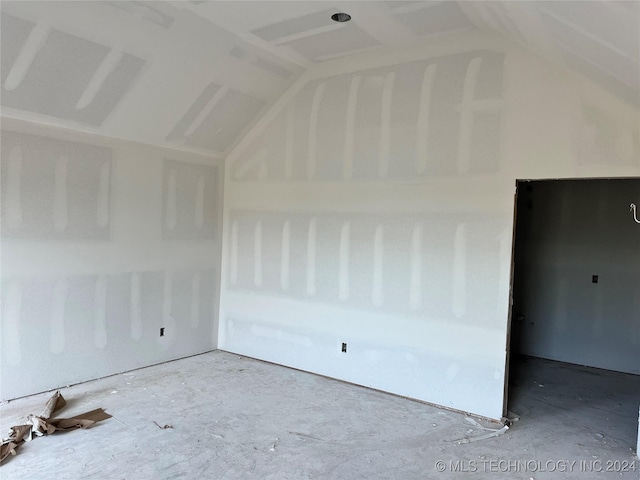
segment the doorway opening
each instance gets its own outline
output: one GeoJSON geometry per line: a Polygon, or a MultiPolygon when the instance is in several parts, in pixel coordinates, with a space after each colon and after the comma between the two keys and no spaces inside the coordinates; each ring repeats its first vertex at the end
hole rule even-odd
{"type": "Polygon", "coordinates": [[[518,180],[516,186],[512,281],[512,299],[508,340],[504,416],[524,422],[548,422],[548,431],[577,427],[576,448],[591,451],[608,444],[636,448],[638,432],[638,409],[640,402],[640,225],[635,222],[629,205],[640,203],[640,178],[610,179],[518,180]]]}

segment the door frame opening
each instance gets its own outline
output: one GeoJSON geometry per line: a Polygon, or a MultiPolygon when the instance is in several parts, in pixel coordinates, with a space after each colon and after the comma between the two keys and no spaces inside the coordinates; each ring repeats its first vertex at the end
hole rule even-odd
{"type": "MultiPolygon", "coordinates": [[[[506,348],[504,378],[503,406],[502,411],[503,420],[508,418],[509,410],[510,384],[510,373],[512,373],[512,368],[511,363],[514,359],[513,328],[514,317],[517,313],[514,310],[514,291],[517,273],[518,247],[523,240],[518,238],[518,220],[522,221],[523,216],[523,212],[519,210],[519,194],[522,194],[522,189],[526,186],[530,187],[539,182],[587,181],[595,181],[640,180],[640,177],[582,177],[580,178],[530,179],[516,179],[515,183],[513,217],[511,259],[510,265],[509,286],[509,299],[506,338],[506,348]]],[[[638,437],[637,441],[640,449],[640,417],[638,420],[638,437]]],[[[634,203],[639,204],[640,199],[636,199],[634,203]]],[[[629,447],[636,447],[635,443],[629,447]]],[[[636,454],[640,457],[640,452],[636,452],[636,454]]]]}

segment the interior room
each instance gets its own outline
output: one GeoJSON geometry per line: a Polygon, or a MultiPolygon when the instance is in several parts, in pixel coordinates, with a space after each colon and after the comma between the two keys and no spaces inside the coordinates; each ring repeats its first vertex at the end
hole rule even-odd
{"type": "Polygon", "coordinates": [[[640,415],[640,1],[555,1],[17,1],[1,1],[0,412],[4,454],[0,474],[13,478],[40,478],[54,469],[58,478],[152,478],[454,478],[477,473],[506,478],[638,478],[640,415]],[[62,435],[53,415],[81,429],[62,435]],[[107,412],[97,420],[76,416],[94,409],[107,412]],[[20,436],[11,426],[30,425],[20,436]]]}
{"type": "MultiPolygon", "coordinates": [[[[640,232],[626,211],[627,199],[637,194],[640,184],[637,178],[587,179],[521,181],[517,182],[514,239],[513,301],[510,346],[508,408],[536,422],[568,422],[586,426],[602,420],[619,426],[610,432],[611,437],[622,438],[626,429],[633,436],[633,425],[625,426],[625,419],[635,416],[638,381],[637,337],[640,332],[635,325],[639,314],[637,296],[633,290],[638,285],[640,232]]],[[[602,424],[598,436],[608,427],[602,424]]]]}

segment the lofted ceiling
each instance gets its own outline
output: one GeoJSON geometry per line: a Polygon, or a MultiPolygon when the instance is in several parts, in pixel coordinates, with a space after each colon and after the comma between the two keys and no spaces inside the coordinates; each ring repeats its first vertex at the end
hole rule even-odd
{"type": "Polygon", "coordinates": [[[640,1],[585,0],[553,1],[398,1],[314,2],[240,2],[198,1],[181,4],[211,22],[229,29],[244,39],[303,66],[382,47],[407,47],[426,42],[435,36],[477,29],[495,31],[553,62],[569,68],[597,82],[615,94],[635,104],[640,104],[640,1]],[[353,16],[353,22],[341,24],[330,21],[330,15],[343,10],[353,16]]]}
{"type": "Polygon", "coordinates": [[[1,52],[3,114],[151,144],[191,149],[224,157],[254,122],[308,69],[319,68],[325,61],[378,49],[405,48],[428,43],[434,37],[475,30],[495,31],[550,61],[585,76],[628,103],[640,106],[640,2],[636,1],[406,1],[195,1],[2,2],[2,35],[1,52]],[[334,23],[329,16],[342,10],[352,15],[351,23],[334,23]]]}

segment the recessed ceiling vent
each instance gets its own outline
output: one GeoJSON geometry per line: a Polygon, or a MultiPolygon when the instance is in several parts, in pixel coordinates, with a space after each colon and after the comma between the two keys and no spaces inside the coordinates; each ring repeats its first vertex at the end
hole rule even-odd
{"type": "Polygon", "coordinates": [[[351,20],[351,16],[348,14],[343,12],[339,12],[332,15],[331,18],[333,21],[341,23],[347,22],[351,20]]]}

